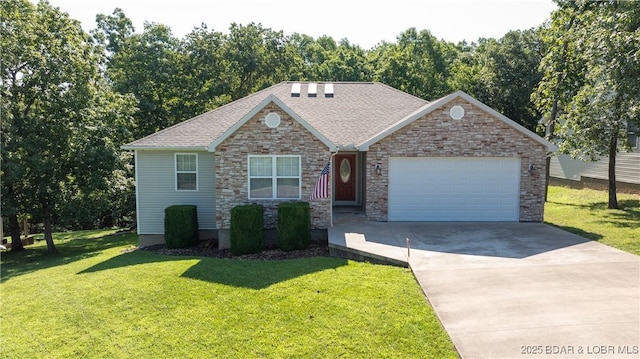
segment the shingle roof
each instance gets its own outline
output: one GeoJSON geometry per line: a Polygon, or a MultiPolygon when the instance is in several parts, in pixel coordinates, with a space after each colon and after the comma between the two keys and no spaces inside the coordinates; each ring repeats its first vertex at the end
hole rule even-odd
{"type": "Polygon", "coordinates": [[[126,149],[161,148],[206,148],[234,125],[271,95],[275,96],[300,117],[337,146],[363,143],[427,104],[428,102],[380,83],[369,83],[337,82],[333,83],[334,93],[333,97],[325,97],[325,83],[318,83],[316,97],[309,97],[307,91],[309,82],[302,83],[300,95],[296,98],[291,95],[292,82],[283,82],[238,100],[123,146],[126,149]]]}

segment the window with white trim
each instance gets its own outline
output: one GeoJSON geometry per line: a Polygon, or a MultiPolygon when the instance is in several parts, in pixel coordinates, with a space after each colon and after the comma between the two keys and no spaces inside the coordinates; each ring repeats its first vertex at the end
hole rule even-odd
{"type": "Polygon", "coordinates": [[[176,185],[175,187],[177,191],[198,191],[197,181],[198,165],[197,166],[198,161],[197,154],[193,153],[175,153],[175,181],[176,185]]]}
{"type": "Polygon", "coordinates": [[[300,156],[290,155],[284,155],[280,156],[272,155],[250,155],[248,159],[248,173],[249,199],[301,199],[301,190],[300,186],[301,180],[300,156]]]}

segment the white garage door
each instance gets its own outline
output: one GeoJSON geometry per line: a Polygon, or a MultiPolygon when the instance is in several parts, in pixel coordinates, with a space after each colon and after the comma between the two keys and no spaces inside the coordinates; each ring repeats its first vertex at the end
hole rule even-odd
{"type": "Polygon", "coordinates": [[[520,158],[447,158],[420,157],[416,158],[391,158],[389,165],[389,197],[388,220],[393,221],[518,221],[520,168],[520,158]]]}

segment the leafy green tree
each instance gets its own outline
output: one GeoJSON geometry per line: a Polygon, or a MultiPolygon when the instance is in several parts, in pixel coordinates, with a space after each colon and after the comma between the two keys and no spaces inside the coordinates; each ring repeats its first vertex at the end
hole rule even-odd
{"type": "Polygon", "coordinates": [[[453,49],[453,45],[439,41],[427,30],[418,31],[414,28],[410,28],[399,35],[397,44],[382,43],[372,51],[369,58],[372,66],[375,70],[374,79],[398,89],[425,99],[434,99],[445,95],[451,91],[447,82],[451,65],[455,59],[456,53],[453,49]]]}
{"type": "Polygon", "coordinates": [[[453,62],[451,66],[451,74],[447,79],[449,86],[452,90],[461,90],[484,102],[488,99],[492,99],[491,88],[488,84],[492,80],[493,76],[485,64],[483,53],[480,45],[489,40],[485,39],[478,39],[479,44],[474,42],[470,44],[462,42],[457,45],[458,54],[453,62]]]}
{"type": "Polygon", "coordinates": [[[549,108],[551,123],[561,151],[583,160],[596,160],[602,156],[609,156],[609,208],[618,208],[615,169],[617,151],[629,146],[627,140],[627,125],[640,123],[640,20],[640,3],[631,2],[558,1],[559,8],[553,15],[551,30],[567,38],[561,45],[551,41],[549,54],[543,63],[545,72],[543,80],[536,94],[539,106],[549,108]],[[556,115],[558,120],[553,122],[556,115]]]}
{"type": "Polygon", "coordinates": [[[531,130],[535,130],[541,115],[531,101],[530,94],[535,88],[541,77],[538,66],[542,57],[540,39],[534,29],[522,31],[510,31],[503,37],[495,42],[495,46],[489,46],[486,55],[490,59],[487,64],[493,76],[492,83],[494,87],[496,101],[491,101],[487,98],[487,103],[505,115],[531,130]]]}
{"type": "Polygon", "coordinates": [[[153,133],[185,119],[182,109],[180,87],[184,80],[180,73],[179,56],[179,40],[172,36],[170,28],[164,25],[152,23],[145,23],[143,34],[134,34],[125,38],[118,52],[114,53],[107,68],[107,76],[113,83],[116,90],[122,94],[132,94],[138,99],[135,127],[132,131],[135,138],[139,138],[153,133]]]}
{"type": "Polygon", "coordinates": [[[125,15],[122,9],[116,8],[111,15],[100,14],[96,15],[96,29],[92,30],[91,33],[96,42],[105,48],[109,55],[115,54],[121,51],[125,45],[126,41],[135,31],[132,21],[125,15]]]}
{"type": "Polygon", "coordinates": [[[477,45],[460,44],[461,53],[454,63],[449,82],[452,88],[465,91],[510,118],[531,130],[535,130],[541,115],[530,99],[530,95],[537,85],[541,77],[538,67],[541,59],[541,41],[533,29],[522,31],[511,31],[499,39],[480,39],[477,45]]]}
{"type": "Polygon", "coordinates": [[[293,34],[288,40],[289,46],[295,49],[294,52],[298,57],[302,75],[291,79],[297,79],[315,81],[372,81],[372,70],[367,57],[367,52],[357,45],[351,44],[346,38],[337,43],[330,36],[321,36],[317,40],[307,35],[293,34]]]}
{"type": "Polygon", "coordinates": [[[286,39],[281,31],[274,31],[269,28],[263,28],[261,24],[252,23],[245,26],[234,23],[230,25],[228,37],[226,36],[224,56],[229,63],[229,69],[233,77],[231,95],[233,100],[239,99],[259,90],[281,81],[288,80],[289,64],[287,57],[290,53],[285,45],[286,39]]]}
{"type": "Polygon", "coordinates": [[[3,56],[2,67],[2,140],[3,210],[11,215],[23,210],[41,218],[44,224],[45,238],[49,252],[56,252],[52,234],[54,211],[62,199],[63,187],[74,181],[84,188],[112,171],[115,155],[112,147],[104,145],[119,127],[114,123],[105,123],[108,114],[100,107],[120,96],[104,97],[111,92],[99,72],[99,65],[102,61],[90,38],[81,28],[79,23],[44,0],[35,5],[26,0],[9,0],[1,2],[2,24],[0,28],[3,56]]]}
{"type": "Polygon", "coordinates": [[[184,85],[180,90],[185,115],[190,117],[212,109],[231,101],[231,85],[233,81],[230,68],[230,63],[225,57],[225,35],[217,31],[209,31],[205,24],[188,34],[180,41],[179,54],[178,60],[181,74],[185,80],[178,83],[184,85]]]}
{"type": "Polygon", "coordinates": [[[367,62],[366,52],[360,47],[351,43],[346,39],[342,39],[334,49],[324,54],[324,62],[317,64],[316,77],[312,80],[339,81],[370,81],[372,77],[372,71],[367,62]]]}
{"type": "MultiPolygon", "coordinates": [[[[577,54],[576,46],[577,42],[572,31],[576,24],[577,11],[572,8],[565,8],[561,11],[556,11],[551,14],[552,22],[541,25],[538,31],[543,43],[543,54],[539,67],[542,76],[537,86],[531,94],[532,101],[536,107],[544,116],[545,136],[547,140],[557,143],[555,137],[559,114],[571,100],[583,82],[583,65],[577,54]]],[[[550,174],[550,165],[551,157],[546,158],[546,188],[548,189],[550,174]]],[[[548,190],[545,190],[545,200],[546,200],[548,190]]]]}
{"type": "Polygon", "coordinates": [[[26,59],[22,59],[20,54],[29,51],[34,45],[28,38],[28,31],[35,31],[35,10],[33,5],[27,1],[5,1],[0,4],[0,49],[2,53],[2,60],[0,64],[0,69],[2,76],[1,110],[2,130],[0,134],[2,159],[1,163],[2,187],[2,215],[7,216],[10,235],[12,239],[12,251],[19,251],[24,249],[20,240],[20,228],[18,218],[19,213],[24,213],[24,193],[21,189],[28,186],[25,179],[27,168],[20,165],[26,156],[26,152],[23,148],[19,137],[13,134],[20,131],[19,123],[13,118],[19,118],[33,106],[34,91],[25,91],[22,85],[25,81],[23,71],[28,70],[29,64],[26,59]]]}
{"type": "Polygon", "coordinates": [[[121,151],[120,146],[133,139],[129,130],[134,120],[136,99],[131,95],[122,95],[114,92],[103,80],[96,89],[92,100],[82,112],[83,120],[80,124],[80,130],[75,134],[71,149],[71,153],[78,153],[83,155],[70,158],[70,175],[60,188],[62,200],[56,204],[56,223],[60,229],[88,229],[130,225],[133,221],[132,217],[135,210],[135,195],[133,175],[133,159],[131,153],[121,151]]]}
{"type": "Polygon", "coordinates": [[[313,37],[304,34],[294,33],[288,37],[287,44],[291,51],[292,58],[295,68],[291,74],[291,80],[298,80],[302,81],[309,80],[320,80],[317,74],[317,68],[320,63],[324,62],[324,50],[313,37]]]}
{"type": "Polygon", "coordinates": [[[245,26],[232,24],[228,34],[208,30],[205,24],[196,28],[181,40],[172,36],[170,28],[161,24],[146,23],[142,34],[131,34],[127,19],[117,8],[112,16],[98,15],[99,29],[94,35],[105,48],[112,51],[106,74],[120,94],[133,94],[138,101],[135,126],[132,130],[136,138],[145,136],[278,82],[288,79],[290,71],[296,72],[299,67],[292,58],[293,50],[287,43],[282,33],[254,24],[245,26]]]}
{"type": "Polygon", "coordinates": [[[578,90],[566,112],[560,115],[563,122],[559,134],[564,140],[559,148],[577,158],[596,160],[599,156],[608,156],[609,162],[608,174],[609,178],[609,208],[618,208],[615,166],[617,152],[623,148],[628,148],[627,135],[627,126],[631,123],[640,124],[640,2],[615,2],[587,3],[581,16],[583,20],[580,28],[576,29],[578,38],[582,40],[578,44],[579,52],[585,64],[585,84],[578,90]]]}

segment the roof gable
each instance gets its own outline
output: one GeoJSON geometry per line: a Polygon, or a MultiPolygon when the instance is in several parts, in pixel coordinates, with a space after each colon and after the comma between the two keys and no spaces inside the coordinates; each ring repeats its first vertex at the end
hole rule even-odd
{"type": "Polygon", "coordinates": [[[528,137],[545,146],[549,152],[557,151],[557,147],[551,143],[483,103],[467,94],[462,91],[458,91],[449,95],[427,104],[379,133],[356,146],[361,151],[368,151],[370,146],[392,134],[426,115],[458,98],[461,98],[471,104],[508,125],[528,137]]]}
{"type": "Polygon", "coordinates": [[[182,122],[176,124],[122,146],[123,149],[128,150],[144,149],[159,150],[169,149],[198,150],[206,151],[213,141],[254,107],[258,105],[264,98],[267,89],[265,89],[238,100],[226,104],[182,122]]]}
{"type": "Polygon", "coordinates": [[[208,151],[213,152],[216,148],[220,144],[244,125],[248,121],[268,105],[274,103],[310,132],[324,144],[333,152],[337,149],[336,145],[333,143],[297,114],[275,95],[271,94],[246,114],[212,142],[208,147],[208,151]]]}

